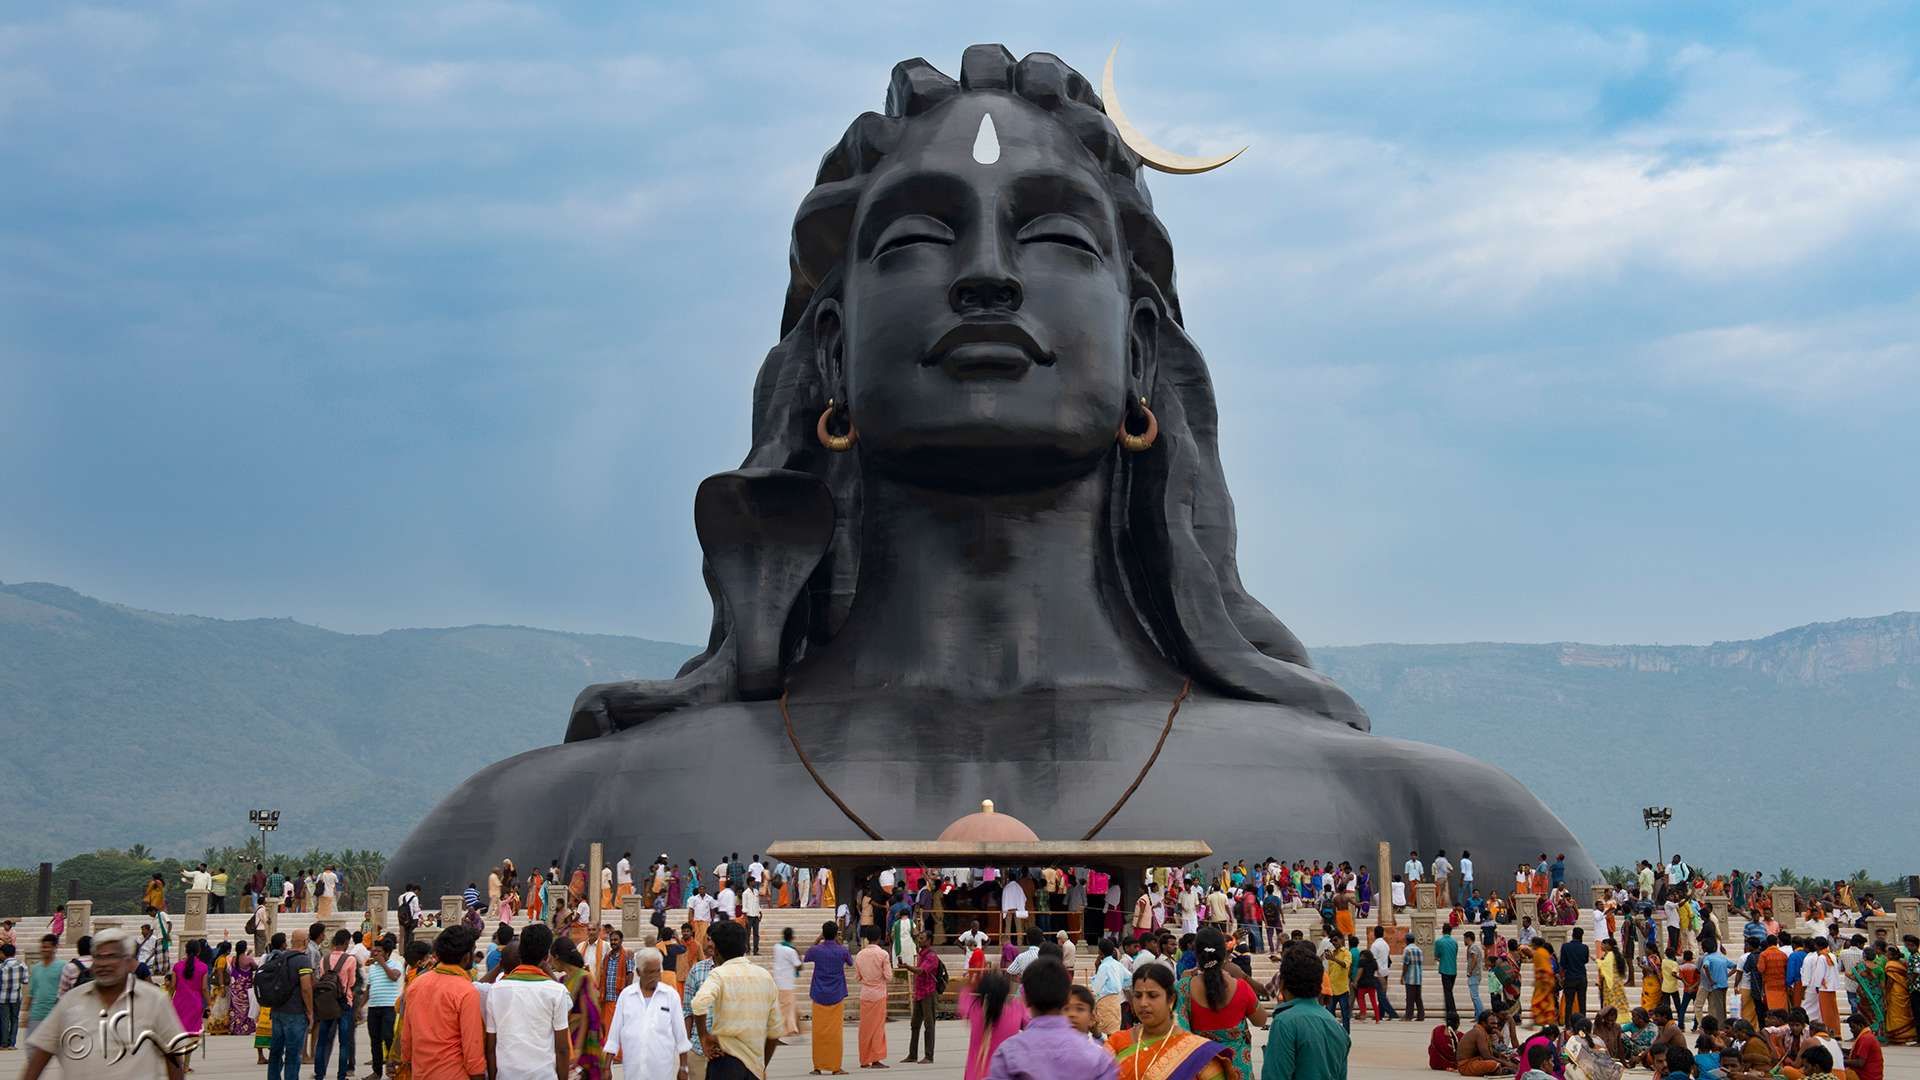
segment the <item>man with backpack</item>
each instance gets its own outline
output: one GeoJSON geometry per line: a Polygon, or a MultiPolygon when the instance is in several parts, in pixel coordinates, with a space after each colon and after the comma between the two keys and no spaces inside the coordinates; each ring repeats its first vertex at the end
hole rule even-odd
{"type": "Polygon", "coordinates": [[[412,942],[414,931],[418,926],[423,915],[419,897],[419,885],[409,882],[397,901],[397,917],[400,929],[400,938],[403,955],[412,942]]]}
{"type": "Polygon", "coordinates": [[[314,1007],[313,968],[304,947],[289,948],[285,933],[275,933],[270,940],[271,951],[257,967],[254,978],[254,993],[261,1006],[270,1009],[271,1031],[268,1062],[267,1080],[301,1080],[301,1066],[314,1007]]]}
{"type": "Polygon", "coordinates": [[[357,958],[347,949],[353,939],[349,931],[341,929],[334,933],[331,950],[325,954],[315,972],[312,995],[313,1007],[311,1014],[315,1023],[314,1080],[324,1080],[332,1047],[337,1039],[340,1055],[337,1080],[348,1080],[353,1070],[355,1017],[354,992],[359,970],[357,958]]]}

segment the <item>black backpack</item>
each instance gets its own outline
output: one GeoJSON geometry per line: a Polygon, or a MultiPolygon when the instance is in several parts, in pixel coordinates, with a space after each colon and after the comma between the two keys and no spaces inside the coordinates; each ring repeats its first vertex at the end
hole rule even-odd
{"type": "Polygon", "coordinates": [[[415,897],[412,892],[402,893],[399,901],[398,922],[403,929],[410,930],[414,928],[415,922],[413,911],[415,897]]]}
{"type": "Polygon", "coordinates": [[[313,1020],[338,1020],[342,1015],[346,995],[338,972],[347,958],[343,955],[329,966],[324,966],[322,972],[315,981],[313,989],[313,1020]]]}
{"type": "Polygon", "coordinates": [[[68,962],[77,970],[73,986],[84,985],[93,981],[93,977],[90,965],[76,958],[68,962]]]}
{"type": "Polygon", "coordinates": [[[949,973],[944,961],[936,958],[937,967],[934,976],[934,980],[937,994],[945,994],[949,981],[949,973]]]}
{"type": "Polygon", "coordinates": [[[294,1000],[298,992],[298,959],[304,959],[304,953],[297,953],[290,950],[281,950],[270,954],[259,966],[254,976],[253,990],[259,1003],[267,1008],[281,1009],[294,1000]]]}

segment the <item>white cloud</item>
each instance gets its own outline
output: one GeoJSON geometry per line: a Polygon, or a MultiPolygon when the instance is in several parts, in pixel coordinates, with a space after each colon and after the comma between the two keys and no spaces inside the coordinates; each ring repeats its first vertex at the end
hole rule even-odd
{"type": "Polygon", "coordinates": [[[1665,337],[1649,344],[1641,355],[1656,377],[1672,385],[1739,390],[1791,408],[1812,409],[1840,406],[1855,410],[1913,410],[1920,385],[1920,295],[1897,307],[1812,320],[1757,322],[1715,327],[1665,337]]]}

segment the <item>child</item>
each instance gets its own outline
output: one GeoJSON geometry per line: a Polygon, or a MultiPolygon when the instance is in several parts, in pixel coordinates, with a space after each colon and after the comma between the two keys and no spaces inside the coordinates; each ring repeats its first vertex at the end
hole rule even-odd
{"type": "Polygon", "coordinates": [[[1095,1042],[1104,1044],[1107,1033],[1098,1030],[1095,1014],[1095,999],[1089,988],[1078,983],[1070,987],[1068,1001],[1063,1013],[1075,1030],[1095,1042]]]}

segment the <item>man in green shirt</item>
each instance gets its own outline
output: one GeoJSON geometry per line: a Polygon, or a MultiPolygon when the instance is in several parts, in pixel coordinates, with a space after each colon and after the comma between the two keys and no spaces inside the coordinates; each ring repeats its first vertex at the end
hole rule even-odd
{"type": "Polygon", "coordinates": [[[1322,965],[1310,947],[1288,946],[1281,959],[1279,979],[1284,1000],[1272,1013],[1260,1080],[1346,1080],[1351,1038],[1329,1011],[1319,1005],[1318,998],[1322,980],[1322,965]]]}
{"type": "Polygon", "coordinates": [[[1452,925],[1444,923],[1439,928],[1439,935],[1436,939],[1433,947],[1436,969],[1440,976],[1443,994],[1443,1012],[1449,1023],[1456,1026],[1458,1015],[1454,995],[1455,980],[1458,973],[1458,942],[1452,937],[1452,925]]]}
{"type": "Polygon", "coordinates": [[[53,1010],[59,999],[59,985],[63,966],[54,960],[59,942],[58,936],[49,933],[42,936],[38,963],[30,964],[23,1009],[25,1017],[25,1033],[30,1037],[34,1030],[53,1010]]]}
{"type": "Polygon", "coordinates": [[[286,880],[279,867],[275,866],[267,879],[267,897],[278,900],[282,900],[284,887],[286,880]]]}

